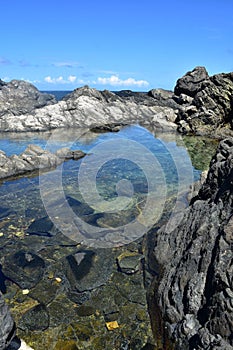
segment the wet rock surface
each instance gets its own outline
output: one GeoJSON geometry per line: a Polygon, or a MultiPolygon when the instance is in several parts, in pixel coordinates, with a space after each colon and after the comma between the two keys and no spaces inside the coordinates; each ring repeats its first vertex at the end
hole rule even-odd
{"type": "Polygon", "coordinates": [[[161,312],[161,316],[165,322],[165,327],[172,339],[176,341],[176,349],[233,349],[233,342],[232,338],[233,330],[233,311],[232,298],[233,294],[232,275],[232,243],[233,223],[232,219],[233,209],[233,139],[229,138],[220,142],[216,155],[212,159],[207,177],[197,196],[192,199],[191,204],[184,212],[184,216],[179,226],[164,226],[158,232],[155,240],[154,259],[152,265],[157,272],[162,271],[162,277],[157,283],[158,290],[153,289],[157,308],[161,312]]]}
{"type": "MultiPolygon", "coordinates": [[[[115,250],[105,249],[91,250],[69,246],[64,250],[64,242],[60,242],[62,247],[56,246],[51,247],[57,252],[53,256],[49,255],[49,249],[41,241],[41,237],[37,236],[33,238],[40,242],[41,250],[36,252],[45,262],[42,275],[36,285],[30,283],[32,275],[28,276],[18,269],[18,274],[24,278],[24,286],[16,285],[17,276],[9,273],[4,267],[4,260],[2,264],[6,279],[6,290],[5,297],[9,304],[17,325],[19,336],[35,349],[70,349],[71,345],[81,349],[97,349],[124,348],[141,350],[144,346],[155,345],[150,325],[150,321],[147,311],[146,291],[144,287],[143,274],[138,269],[131,275],[118,271],[116,257],[123,253],[122,249],[115,250]],[[78,265],[70,264],[70,256],[78,265]]],[[[138,254],[136,244],[131,249],[131,253],[138,254]]],[[[5,251],[3,247],[1,254],[5,251]]]]}
{"type": "Polygon", "coordinates": [[[2,151],[0,151],[0,179],[2,179],[40,170],[41,169],[50,169],[57,166],[66,160],[70,159],[74,159],[76,160],[82,158],[85,154],[81,151],[72,151],[66,148],[60,149],[54,154],[48,151],[44,150],[38,146],[34,145],[29,145],[25,151],[19,155],[14,155],[9,157],[2,151]]]}
{"type": "MultiPolygon", "coordinates": [[[[45,349],[108,349],[117,348],[136,349],[140,350],[149,345],[153,350],[155,343],[150,325],[150,321],[147,309],[146,290],[144,284],[144,278],[140,263],[143,257],[141,253],[140,242],[135,242],[128,246],[111,249],[100,249],[83,246],[62,235],[58,230],[54,230],[47,217],[38,211],[35,219],[26,218],[22,221],[12,223],[17,214],[11,213],[1,227],[0,247],[1,281],[5,299],[9,305],[17,326],[17,333],[20,338],[24,339],[29,346],[36,350],[45,349]],[[129,257],[137,260],[124,261],[129,257]],[[121,264],[122,272],[119,268],[118,260],[121,264]]],[[[69,202],[73,205],[77,204],[75,199],[70,198],[69,202]]]]}
{"type": "Polygon", "coordinates": [[[180,106],[180,108],[176,122],[178,125],[178,130],[184,133],[202,135],[208,135],[213,137],[222,138],[233,135],[233,126],[232,122],[233,114],[233,73],[227,73],[217,74],[210,77],[204,67],[197,67],[193,70],[186,73],[183,77],[178,80],[174,90],[174,99],[180,106]]]}

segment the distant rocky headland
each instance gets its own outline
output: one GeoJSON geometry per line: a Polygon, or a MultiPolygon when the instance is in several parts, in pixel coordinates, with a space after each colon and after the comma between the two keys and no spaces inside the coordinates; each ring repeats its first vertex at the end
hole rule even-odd
{"type": "Polygon", "coordinates": [[[8,83],[0,81],[0,131],[43,131],[57,128],[92,127],[115,123],[141,123],[146,126],[152,125],[163,130],[177,130],[182,133],[198,135],[206,135],[220,139],[224,137],[233,135],[233,106],[233,73],[225,73],[209,76],[204,67],[196,67],[195,69],[187,73],[177,81],[173,92],[161,89],[154,89],[146,93],[133,92],[128,90],[115,93],[106,90],[100,91],[86,86],[77,89],[58,102],[52,95],[39,92],[33,85],[27,82],[14,80],[8,83]]]}
{"type": "MultiPolygon", "coordinates": [[[[44,131],[59,128],[89,128],[95,131],[118,131],[121,125],[138,123],[146,127],[152,127],[164,131],[176,131],[188,135],[206,136],[221,140],[216,153],[211,162],[206,178],[192,198],[189,207],[176,215],[182,215],[182,219],[175,216],[151,236],[145,238],[145,248],[146,253],[145,274],[150,274],[148,290],[148,302],[153,331],[161,338],[161,349],[184,350],[233,350],[233,267],[232,258],[233,236],[233,73],[225,73],[209,76],[204,67],[197,67],[176,81],[174,92],[161,89],[154,89],[146,93],[133,92],[128,90],[118,92],[100,91],[85,86],[77,89],[57,103],[53,95],[39,92],[34,86],[26,82],[14,80],[7,84],[0,80],[0,132],[11,132],[44,131]]],[[[54,154],[42,150],[36,146],[31,146],[19,156],[8,157],[0,150],[0,177],[10,176],[58,165],[64,160],[82,157],[82,153],[63,149],[54,154]]],[[[6,349],[15,334],[15,325],[0,294],[0,350],[6,349]]]]}

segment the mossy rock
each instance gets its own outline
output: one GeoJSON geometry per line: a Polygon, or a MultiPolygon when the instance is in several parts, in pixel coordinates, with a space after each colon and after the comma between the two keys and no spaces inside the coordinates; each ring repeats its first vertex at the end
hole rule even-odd
{"type": "Polygon", "coordinates": [[[52,349],[55,350],[77,350],[79,349],[76,344],[76,341],[72,340],[68,341],[59,340],[56,344],[54,348],[52,349]]]}
{"type": "Polygon", "coordinates": [[[117,258],[117,263],[120,271],[127,274],[133,274],[139,271],[140,267],[141,260],[143,257],[144,256],[136,252],[126,251],[122,253],[117,258]]]}

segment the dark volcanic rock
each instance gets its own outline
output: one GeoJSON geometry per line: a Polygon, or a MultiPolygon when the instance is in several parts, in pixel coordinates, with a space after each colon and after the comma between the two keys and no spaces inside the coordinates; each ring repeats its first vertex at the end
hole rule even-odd
{"type": "Polygon", "coordinates": [[[39,304],[34,307],[25,313],[24,313],[22,317],[19,321],[18,326],[20,329],[25,330],[27,329],[33,331],[42,331],[47,329],[49,325],[49,315],[47,309],[43,304],[39,304]]]}
{"type": "Polygon", "coordinates": [[[7,255],[4,259],[2,270],[6,278],[10,279],[12,281],[18,285],[23,289],[30,289],[36,285],[42,277],[44,272],[45,264],[44,260],[32,251],[21,250],[15,253],[7,255]]]}
{"type": "Polygon", "coordinates": [[[174,109],[178,109],[180,108],[179,104],[175,101],[173,97],[174,93],[172,91],[161,89],[153,89],[148,92],[148,96],[154,97],[152,98],[156,100],[156,102],[161,106],[165,106],[170,107],[174,109]]]}
{"type": "Polygon", "coordinates": [[[40,236],[46,236],[50,237],[56,233],[56,230],[54,229],[54,225],[50,219],[49,217],[44,217],[33,221],[29,226],[27,230],[28,235],[29,234],[32,234],[40,236]]]}
{"type": "Polygon", "coordinates": [[[156,302],[160,309],[162,317],[165,321],[165,326],[168,330],[170,335],[176,342],[176,349],[213,349],[233,349],[233,272],[232,255],[233,231],[233,138],[228,138],[220,143],[216,154],[212,159],[206,180],[196,197],[192,199],[191,205],[185,212],[182,220],[178,227],[171,224],[163,227],[157,234],[157,242],[154,251],[154,256],[162,268],[163,272],[158,288],[156,302]]]}
{"type": "Polygon", "coordinates": [[[106,284],[111,275],[113,268],[115,262],[113,257],[109,254],[107,249],[98,249],[94,250],[83,250],[77,251],[77,253],[73,255],[67,256],[64,264],[66,272],[66,275],[71,287],[71,290],[81,292],[90,291],[106,284]]]}
{"type": "Polygon", "coordinates": [[[192,72],[188,72],[184,77],[178,80],[174,91],[176,96],[174,96],[175,101],[181,105],[178,118],[176,121],[178,124],[178,130],[185,133],[192,133],[200,135],[207,135],[220,138],[233,135],[233,73],[223,74],[225,73],[219,74],[209,77],[204,67],[197,67],[192,72]]]}
{"type": "Polygon", "coordinates": [[[203,67],[197,67],[192,71],[187,72],[184,76],[177,81],[174,91],[175,95],[185,94],[189,96],[194,97],[196,93],[200,90],[202,86],[202,82],[208,79],[209,77],[207,72],[205,68],[203,67]]]}
{"type": "Polygon", "coordinates": [[[7,83],[0,81],[0,116],[6,115],[19,115],[29,113],[36,109],[36,108],[40,108],[57,102],[54,96],[50,94],[45,93],[41,93],[36,87],[29,83],[24,81],[18,80],[12,80],[11,82],[7,83]]]}
{"type": "Polygon", "coordinates": [[[3,350],[7,348],[13,338],[14,338],[16,331],[15,325],[8,308],[4,301],[2,296],[0,292],[0,350],[3,350]]]}

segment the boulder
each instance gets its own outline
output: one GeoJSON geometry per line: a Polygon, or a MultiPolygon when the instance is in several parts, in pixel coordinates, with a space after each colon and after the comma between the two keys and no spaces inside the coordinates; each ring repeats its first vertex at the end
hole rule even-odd
{"type": "Polygon", "coordinates": [[[203,81],[208,80],[209,76],[205,68],[206,67],[197,67],[191,71],[187,72],[184,76],[177,81],[174,91],[175,95],[180,96],[178,95],[185,94],[191,97],[194,97],[198,91],[202,88],[202,85],[203,81]]]}
{"type": "Polygon", "coordinates": [[[183,218],[177,228],[174,219],[174,224],[163,226],[156,234],[157,239],[154,249],[154,270],[159,264],[162,274],[156,293],[155,303],[161,312],[161,317],[165,322],[165,327],[169,335],[176,343],[175,349],[210,349],[214,350],[221,349],[233,349],[233,287],[232,276],[233,272],[232,257],[233,231],[233,189],[232,185],[233,177],[233,138],[229,138],[220,142],[216,155],[212,159],[207,177],[197,196],[192,199],[190,205],[183,214],[183,218]]]}
{"type": "Polygon", "coordinates": [[[193,71],[189,72],[182,78],[178,80],[174,90],[175,94],[174,99],[181,107],[178,113],[178,117],[176,121],[178,124],[178,131],[189,134],[206,135],[218,138],[223,138],[229,136],[233,136],[233,73],[226,73],[219,74],[209,77],[204,67],[196,67],[193,71]]]}
{"type": "Polygon", "coordinates": [[[34,144],[28,146],[24,152],[19,155],[13,155],[9,157],[2,151],[0,151],[0,180],[9,177],[16,176],[43,169],[49,169],[53,168],[57,166],[66,160],[72,159],[77,160],[81,158],[86,155],[82,151],[76,150],[72,151],[67,148],[63,148],[54,153],[47,151],[36,145],[32,145],[34,144]]]}
{"type": "Polygon", "coordinates": [[[35,109],[43,107],[49,105],[54,104],[57,102],[54,96],[50,94],[40,92],[36,87],[29,83],[25,81],[19,80],[13,80],[7,84],[0,79],[0,117],[7,115],[19,115],[33,112],[35,109]]]}

